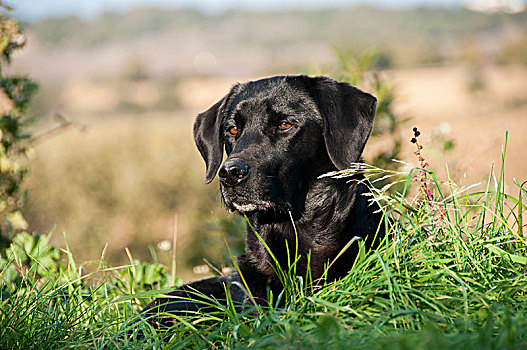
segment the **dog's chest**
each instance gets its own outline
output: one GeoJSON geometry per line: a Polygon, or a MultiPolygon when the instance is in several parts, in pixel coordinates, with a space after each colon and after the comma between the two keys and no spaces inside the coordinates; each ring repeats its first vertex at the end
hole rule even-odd
{"type": "Polygon", "coordinates": [[[312,225],[308,226],[298,225],[294,226],[288,222],[281,225],[263,225],[255,227],[258,237],[252,230],[248,233],[246,251],[254,267],[262,274],[271,278],[276,278],[276,265],[278,263],[283,271],[288,271],[290,266],[296,261],[296,267],[297,275],[305,276],[309,268],[311,276],[316,278],[320,277],[324,271],[324,267],[337,253],[335,247],[339,246],[334,236],[324,231],[317,225],[312,225]]]}

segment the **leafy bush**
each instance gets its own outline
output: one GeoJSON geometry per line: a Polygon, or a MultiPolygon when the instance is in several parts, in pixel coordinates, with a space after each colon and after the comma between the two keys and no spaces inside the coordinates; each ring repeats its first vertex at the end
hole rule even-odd
{"type": "MultiPolygon", "coordinates": [[[[22,117],[31,98],[37,89],[37,85],[29,79],[16,77],[6,76],[0,70],[0,201],[0,255],[4,255],[4,250],[9,244],[16,233],[28,227],[20,211],[25,199],[25,195],[20,187],[27,170],[24,164],[29,136],[24,131],[24,127],[32,120],[22,117]]],[[[9,64],[12,53],[25,45],[25,38],[15,20],[5,17],[0,17],[0,65],[9,64]]],[[[0,14],[8,8],[0,1],[0,14]]]]}
{"type": "Polygon", "coordinates": [[[498,52],[497,62],[502,64],[517,63],[527,65],[527,44],[526,33],[524,32],[516,39],[510,40],[504,44],[499,53],[498,52]]]}

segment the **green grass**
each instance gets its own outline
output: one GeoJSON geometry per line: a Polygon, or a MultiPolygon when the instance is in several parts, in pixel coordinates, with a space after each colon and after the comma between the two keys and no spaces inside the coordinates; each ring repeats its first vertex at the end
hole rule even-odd
{"type": "MultiPolygon", "coordinates": [[[[523,216],[526,207],[522,203],[527,191],[517,182],[506,195],[503,168],[496,177],[491,175],[484,191],[476,192],[461,189],[449,181],[441,182],[430,171],[415,169],[406,174],[385,171],[362,164],[355,169],[330,175],[344,177],[361,170],[371,182],[401,183],[402,193],[389,193],[387,188],[374,191],[373,199],[382,202],[389,227],[389,235],[375,251],[367,252],[361,240],[352,241],[362,248],[349,274],[341,280],[317,287],[309,277],[292,277],[293,266],[281,273],[287,288],[281,295],[273,296],[273,303],[286,299],[286,308],[256,306],[237,314],[231,302],[210,300],[218,309],[216,313],[181,316],[171,329],[153,329],[146,323],[139,322],[131,326],[129,322],[160,288],[166,291],[172,278],[160,264],[145,264],[132,260],[130,265],[109,269],[101,260],[92,264],[91,273],[82,272],[88,267],[77,264],[67,249],[62,263],[55,259],[55,254],[21,238],[1,263],[0,348],[5,349],[135,349],[242,348],[265,349],[343,349],[522,349],[527,347],[527,248],[523,216]],[[144,338],[124,337],[122,332],[131,328],[143,331],[144,338]]],[[[289,247],[292,254],[296,247],[289,247]]]]}

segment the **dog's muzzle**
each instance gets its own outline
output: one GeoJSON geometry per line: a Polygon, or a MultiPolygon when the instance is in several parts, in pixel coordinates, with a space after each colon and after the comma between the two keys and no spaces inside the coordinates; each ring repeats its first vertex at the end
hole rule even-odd
{"type": "Polygon", "coordinates": [[[227,159],[223,165],[220,169],[218,174],[220,182],[225,186],[229,187],[233,187],[240,183],[248,177],[250,169],[249,166],[239,159],[227,159]]]}

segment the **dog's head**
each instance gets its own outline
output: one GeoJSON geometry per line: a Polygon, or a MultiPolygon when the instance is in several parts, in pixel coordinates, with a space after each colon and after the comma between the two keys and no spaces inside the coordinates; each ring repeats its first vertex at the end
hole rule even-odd
{"type": "Polygon", "coordinates": [[[280,211],[292,209],[306,192],[310,183],[320,175],[332,170],[343,169],[358,161],[372,129],[376,103],[376,98],[346,83],[341,83],[325,77],[287,76],[278,76],[248,83],[235,85],[227,95],[206,111],[198,115],[194,125],[194,138],[197,146],[206,163],[205,183],[210,183],[218,172],[222,195],[228,210],[246,213],[257,211],[280,211]],[[224,147],[228,157],[222,165],[224,147]]]}

